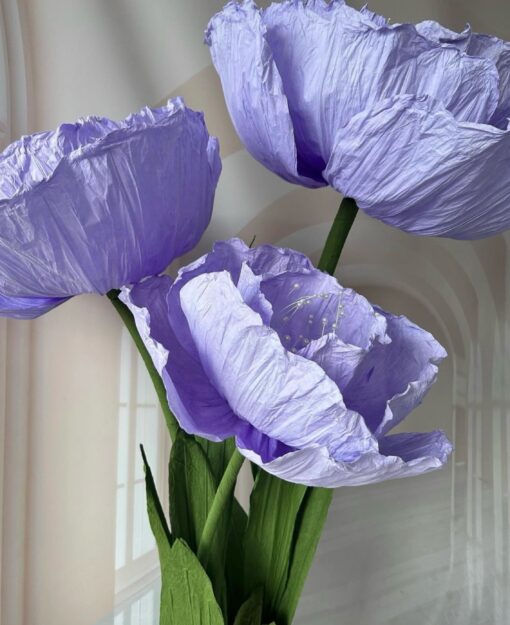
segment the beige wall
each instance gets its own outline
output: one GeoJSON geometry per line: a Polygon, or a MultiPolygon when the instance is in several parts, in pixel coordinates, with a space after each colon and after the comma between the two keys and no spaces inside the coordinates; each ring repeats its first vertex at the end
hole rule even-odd
{"type": "MultiPolygon", "coordinates": [[[[381,625],[502,625],[510,620],[506,591],[509,581],[509,444],[510,379],[508,365],[510,304],[508,285],[507,235],[474,244],[410,238],[362,215],[355,224],[339,275],[343,282],[358,288],[390,310],[408,314],[443,340],[451,355],[438,384],[407,425],[418,428],[444,427],[456,441],[456,457],[445,471],[418,479],[337,493],[326,533],[302,605],[298,623],[381,625]]],[[[10,445],[4,458],[12,504],[3,519],[12,539],[4,550],[2,625],[92,625],[110,611],[114,603],[114,507],[117,385],[120,326],[105,298],[80,297],[31,324],[8,323],[10,363],[19,344],[27,358],[18,364],[19,377],[11,381],[11,403],[6,413],[6,440],[21,442],[19,448],[10,445]],[[21,577],[24,583],[15,587],[12,580],[21,577]],[[23,384],[31,387],[27,402],[23,384]]],[[[207,20],[223,3],[209,0],[28,0],[23,4],[25,36],[30,68],[30,130],[39,130],[92,113],[120,117],[145,104],[156,104],[172,94],[184,94],[189,105],[205,110],[210,129],[220,137],[224,166],[212,224],[197,251],[205,251],[215,238],[239,234],[248,239],[294,246],[316,258],[339,200],[332,190],[308,191],[284,183],[249,158],[233,132],[202,35],[207,20]]],[[[510,11],[505,0],[478,3],[471,0],[374,0],[372,7],[398,20],[434,18],[459,29],[469,19],[475,28],[510,37],[510,11]]]]}

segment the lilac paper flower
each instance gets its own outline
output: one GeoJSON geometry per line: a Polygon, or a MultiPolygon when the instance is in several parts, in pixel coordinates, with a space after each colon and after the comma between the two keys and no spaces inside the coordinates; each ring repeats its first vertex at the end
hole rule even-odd
{"type": "Polygon", "coordinates": [[[210,21],[206,36],[235,128],[248,151],[259,161],[286,180],[309,187],[330,185],[346,196],[352,197],[367,214],[414,234],[474,239],[496,234],[510,226],[510,136],[506,128],[510,111],[510,46],[499,40],[467,32],[457,35],[430,21],[419,25],[389,23],[383,18],[365,9],[357,11],[339,0],[327,3],[322,0],[287,0],[260,11],[252,0],[230,3],[210,21]]]}
{"type": "Polygon", "coordinates": [[[202,115],[185,107],[181,99],[175,99],[156,111],[146,108],[120,122],[98,117],[91,117],[60,126],[57,130],[24,137],[11,145],[0,155],[0,314],[20,318],[32,318],[44,313],[74,295],[91,292],[104,293],[111,289],[162,272],[171,261],[194,247],[210,221],[214,192],[221,168],[217,139],[209,137],[202,115]]]}
{"type": "Polygon", "coordinates": [[[251,249],[238,239],[217,243],[211,253],[182,269],[174,283],[168,276],[152,277],[131,288],[124,288],[120,296],[134,314],[137,327],[165,384],[170,406],[184,430],[216,442],[234,436],[241,453],[274,475],[293,482],[328,487],[362,484],[423,473],[443,466],[452,448],[443,432],[389,434],[421,400],[437,376],[437,364],[447,354],[432,336],[403,317],[397,317],[371,305],[367,300],[350,289],[341,287],[334,278],[315,269],[307,258],[295,251],[267,246],[251,249]]]}

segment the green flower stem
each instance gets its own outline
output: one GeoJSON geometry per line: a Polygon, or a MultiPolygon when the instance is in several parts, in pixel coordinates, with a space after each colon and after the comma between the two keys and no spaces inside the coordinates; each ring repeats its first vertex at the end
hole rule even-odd
{"type": "Polygon", "coordinates": [[[334,275],[341,253],[358,211],[358,208],[355,201],[350,198],[344,198],[341,203],[328,235],[318,266],[319,269],[328,273],[334,275]]]}
{"type": "Polygon", "coordinates": [[[166,390],[162,380],[154,365],[145,345],[137,330],[134,318],[127,306],[121,302],[118,296],[120,291],[113,289],[107,293],[107,295],[130,333],[146,367],[153,384],[160,403],[161,407],[172,441],[174,441],[179,427],[175,418],[168,405],[166,390]]]}
{"type": "Polygon", "coordinates": [[[227,506],[231,501],[238,475],[245,459],[236,448],[231,457],[219,484],[205,523],[198,549],[197,554],[200,561],[204,560],[210,552],[215,533],[220,519],[227,506]]]}

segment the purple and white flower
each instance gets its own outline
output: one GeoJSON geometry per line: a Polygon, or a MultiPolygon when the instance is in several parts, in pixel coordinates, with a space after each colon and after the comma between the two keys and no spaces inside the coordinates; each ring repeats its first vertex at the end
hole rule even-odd
{"type": "Polygon", "coordinates": [[[296,251],[264,245],[251,250],[238,239],[216,243],[212,252],[181,270],[175,282],[168,276],[151,277],[132,287],[124,287],[120,297],[134,314],[137,327],[165,384],[169,404],[183,430],[217,442],[234,436],[240,452],[270,473],[289,481],[315,486],[332,487],[363,484],[418,474],[443,466],[452,448],[443,432],[389,434],[419,404],[436,377],[438,363],[447,355],[439,343],[429,334],[404,317],[395,316],[371,305],[365,298],[314,267],[308,259],[296,251]]]}
{"type": "Polygon", "coordinates": [[[510,45],[500,40],[466,31],[459,36],[431,21],[420,24],[392,24],[367,9],[355,10],[340,0],[287,0],[260,10],[253,1],[230,2],[211,20],[206,35],[235,128],[248,151],[265,166],[288,181],[313,188],[330,185],[347,197],[352,197],[367,214],[413,234],[475,239],[496,234],[510,227],[510,137],[507,127],[510,110],[510,45]]]}
{"type": "Polygon", "coordinates": [[[209,137],[202,114],[186,108],[179,98],[156,110],[145,108],[120,122],[91,116],[72,124],[63,124],[55,131],[26,136],[9,146],[0,156],[0,315],[30,319],[40,315],[75,295],[93,292],[104,294],[111,289],[162,272],[171,261],[194,247],[210,221],[214,194],[221,167],[217,140],[209,137]]]}

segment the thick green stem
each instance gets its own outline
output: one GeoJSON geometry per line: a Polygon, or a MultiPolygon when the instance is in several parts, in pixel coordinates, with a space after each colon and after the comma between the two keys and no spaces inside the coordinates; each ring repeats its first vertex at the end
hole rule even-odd
{"type": "Polygon", "coordinates": [[[172,441],[174,441],[178,430],[178,425],[176,420],[168,405],[166,391],[161,377],[155,367],[144,343],[138,332],[133,316],[127,307],[118,299],[119,291],[112,290],[106,293],[128,330],[143,360],[153,384],[160,403],[161,407],[172,441]]]}
{"type": "Polygon", "coordinates": [[[341,203],[328,235],[318,266],[319,269],[333,275],[335,271],[346,240],[358,212],[358,208],[355,201],[350,198],[344,198],[341,203]]]}
{"type": "Polygon", "coordinates": [[[199,559],[202,561],[210,551],[219,520],[222,514],[231,500],[239,472],[243,464],[245,459],[236,448],[231,457],[220,482],[206,520],[200,541],[197,554],[199,559]]]}

